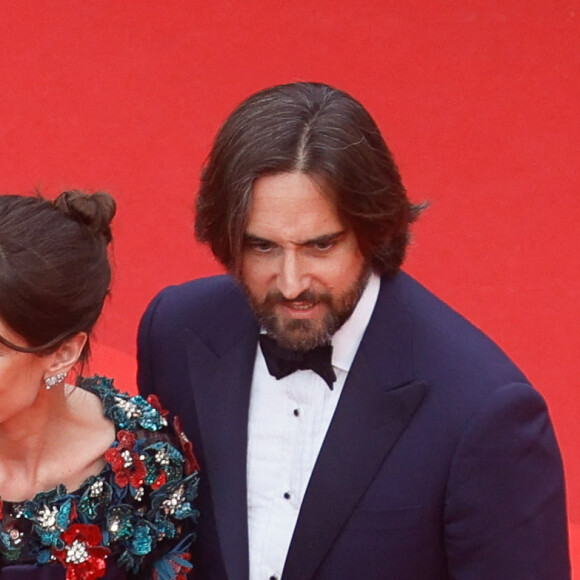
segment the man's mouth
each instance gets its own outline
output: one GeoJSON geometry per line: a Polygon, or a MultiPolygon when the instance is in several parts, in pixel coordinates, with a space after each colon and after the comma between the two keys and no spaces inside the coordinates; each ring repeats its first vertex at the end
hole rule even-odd
{"type": "Polygon", "coordinates": [[[315,303],[311,302],[289,302],[285,304],[285,305],[292,309],[299,310],[306,310],[311,309],[314,305],[315,307],[315,303]]]}
{"type": "Polygon", "coordinates": [[[286,316],[292,317],[305,318],[313,316],[316,312],[320,304],[319,302],[307,301],[286,301],[281,303],[280,304],[282,310],[286,316]]]}

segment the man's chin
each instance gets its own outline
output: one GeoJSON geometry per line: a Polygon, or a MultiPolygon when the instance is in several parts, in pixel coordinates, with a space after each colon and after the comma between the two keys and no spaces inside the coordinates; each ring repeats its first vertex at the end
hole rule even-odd
{"type": "Polygon", "coordinates": [[[307,351],[330,342],[331,336],[323,321],[310,319],[292,319],[276,317],[274,324],[265,327],[268,332],[282,347],[300,351],[307,351]]]}

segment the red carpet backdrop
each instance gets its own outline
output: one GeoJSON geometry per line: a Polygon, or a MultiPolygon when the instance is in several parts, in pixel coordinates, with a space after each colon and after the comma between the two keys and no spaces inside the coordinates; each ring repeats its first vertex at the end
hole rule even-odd
{"type": "Polygon", "coordinates": [[[116,375],[119,388],[134,389],[135,333],[141,312],[160,287],[221,271],[206,250],[195,244],[191,230],[194,194],[200,169],[216,129],[234,106],[251,93],[266,86],[297,80],[316,80],[333,84],[355,95],[374,114],[398,160],[412,200],[429,200],[432,206],[417,225],[406,269],[495,339],[525,371],[549,403],[565,458],[575,559],[580,562],[580,484],[579,309],[580,79],[580,4],[578,0],[501,0],[409,0],[227,1],[163,0],[5,0],[0,7],[0,193],[42,192],[51,197],[64,188],[103,189],[117,197],[119,209],[115,224],[114,289],[99,331],[91,370],[116,375]]]}

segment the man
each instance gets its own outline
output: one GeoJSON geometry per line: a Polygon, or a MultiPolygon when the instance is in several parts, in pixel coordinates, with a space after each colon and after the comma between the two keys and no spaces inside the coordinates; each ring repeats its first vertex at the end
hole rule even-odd
{"type": "Polygon", "coordinates": [[[393,159],[376,125],[364,108],[347,94],[322,84],[296,83],[260,91],[239,106],[220,129],[204,170],[197,204],[196,233],[231,273],[163,290],[146,311],[139,332],[140,385],[144,394],[157,393],[171,410],[180,414],[197,452],[204,473],[198,503],[201,512],[195,564],[197,579],[306,580],[376,579],[405,580],[569,579],[565,504],[562,465],[545,403],[527,380],[489,339],[400,270],[411,225],[421,208],[409,202],[393,159]]]}

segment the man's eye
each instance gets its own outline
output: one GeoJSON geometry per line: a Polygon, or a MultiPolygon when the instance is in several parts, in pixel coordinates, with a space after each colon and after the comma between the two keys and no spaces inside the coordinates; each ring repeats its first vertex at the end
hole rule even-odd
{"type": "Polygon", "coordinates": [[[255,241],[249,244],[251,249],[258,252],[263,253],[271,251],[273,247],[273,244],[269,242],[255,241]]]}
{"type": "Polygon", "coordinates": [[[329,250],[335,245],[335,241],[320,241],[318,242],[313,242],[311,246],[314,249],[318,251],[324,252],[329,250]]]}

